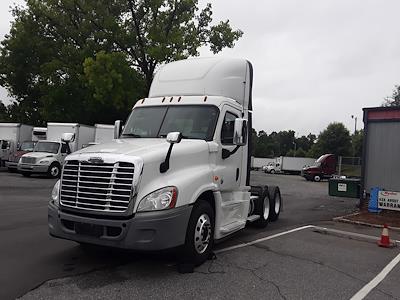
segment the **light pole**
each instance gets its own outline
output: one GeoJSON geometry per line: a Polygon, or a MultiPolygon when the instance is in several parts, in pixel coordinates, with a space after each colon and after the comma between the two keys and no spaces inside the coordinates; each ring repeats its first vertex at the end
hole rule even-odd
{"type": "Polygon", "coordinates": [[[356,134],[357,128],[357,117],[353,115],[351,115],[351,118],[355,120],[354,130],[354,134],[356,134]]]}
{"type": "Polygon", "coordinates": [[[297,145],[295,141],[293,141],[294,149],[293,157],[297,156],[296,155],[296,151],[297,145]]]}
{"type": "Polygon", "coordinates": [[[357,117],[353,115],[351,115],[351,118],[354,119],[355,122],[354,127],[354,134],[352,140],[352,144],[353,158],[354,160],[355,152],[355,148],[354,141],[357,130],[357,117]]]}

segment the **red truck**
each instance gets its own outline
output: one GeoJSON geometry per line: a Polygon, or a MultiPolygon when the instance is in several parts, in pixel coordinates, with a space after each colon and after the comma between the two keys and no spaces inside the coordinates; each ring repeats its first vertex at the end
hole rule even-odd
{"type": "Polygon", "coordinates": [[[323,179],[329,178],[334,174],[336,173],[336,158],[334,154],[324,154],[316,160],[314,165],[309,167],[307,167],[302,170],[302,175],[306,180],[310,180],[318,182],[322,180],[323,179]]]}

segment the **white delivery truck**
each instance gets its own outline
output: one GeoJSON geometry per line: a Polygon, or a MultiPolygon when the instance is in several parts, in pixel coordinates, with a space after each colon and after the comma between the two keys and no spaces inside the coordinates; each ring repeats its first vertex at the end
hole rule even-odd
{"type": "Polygon", "coordinates": [[[18,150],[22,142],[29,141],[31,140],[32,126],[19,123],[0,123],[0,167],[5,166],[8,162],[12,161],[15,154],[18,150]]]}
{"type": "Polygon", "coordinates": [[[69,143],[70,149],[72,153],[80,149],[85,145],[89,143],[94,142],[95,134],[95,127],[76,123],[58,123],[48,122],[47,125],[47,140],[60,140],[60,139],[64,133],[73,133],[74,137],[73,141],[69,143]]]}
{"type": "Polygon", "coordinates": [[[114,138],[114,125],[102,124],[95,124],[95,136],[94,143],[98,144],[112,141],[114,138]]]}
{"type": "Polygon", "coordinates": [[[314,165],[316,159],[312,158],[300,157],[293,157],[281,156],[276,158],[274,162],[269,163],[265,169],[265,173],[269,173],[274,174],[274,173],[295,174],[300,174],[303,168],[306,167],[314,165]]]}
{"type": "Polygon", "coordinates": [[[47,123],[47,140],[38,141],[35,146],[34,151],[23,155],[19,161],[18,166],[18,171],[25,176],[29,176],[33,173],[37,173],[46,174],[51,177],[56,178],[60,176],[61,172],[61,167],[67,155],[82,148],[86,144],[91,143],[94,139],[94,127],[75,123],[47,123]]]}
{"type": "Polygon", "coordinates": [[[274,186],[250,186],[250,152],[252,109],[252,66],[248,61],[240,59],[202,58],[174,62],[164,65],[155,75],[148,97],[136,103],[120,135],[120,122],[116,122],[116,139],[111,142],[86,148],[67,156],[61,178],[54,186],[48,208],[48,224],[50,236],[76,241],[83,245],[91,244],[141,250],[155,250],[178,247],[182,252],[180,256],[194,264],[201,264],[209,255],[215,241],[226,237],[242,229],[250,222],[264,228],[269,221],[277,220],[282,206],[282,202],[279,188],[274,186]]]}
{"type": "Polygon", "coordinates": [[[45,127],[33,127],[32,134],[32,141],[36,142],[40,140],[46,140],[47,138],[47,128],[45,127]]]}

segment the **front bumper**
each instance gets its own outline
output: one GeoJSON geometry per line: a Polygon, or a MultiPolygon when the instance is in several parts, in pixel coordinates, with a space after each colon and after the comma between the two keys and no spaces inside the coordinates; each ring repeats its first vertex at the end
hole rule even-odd
{"type": "Polygon", "coordinates": [[[49,165],[39,165],[19,163],[18,166],[18,171],[21,172],[40,173],[47,173],[48,171],[49,165]]]}
{"type": "Polygon", "coordinates": [[[167,249],[179,246],[184,244],[186,235],[186,231],[192,208],[192,206],[186,206],[164,211],[140,213],[129,219],[125,220],[118,220],[102,219],[80,216],[61,211],[54,204],[50,203],[48,207],[48,226],[50,235],[59,238],[71,240],[78,242],[120,248],[146,251],[167,249]]]}
{"type": "Polygon", "coordinates": [[[13,169],[17,170],[18,168],[18,162],[16,162],[6,161],[5,163],[5,167],[10,168],[8,169],[13,169]]]}

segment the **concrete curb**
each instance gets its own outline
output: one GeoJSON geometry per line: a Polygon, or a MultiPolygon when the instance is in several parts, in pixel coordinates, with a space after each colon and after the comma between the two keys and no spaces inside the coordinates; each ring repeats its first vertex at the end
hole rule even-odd
{"type": "MultiPolygon", "coordinates": [[[[361,213],[354,213],[352,214],[351,214],[339,217],[333,218],[333,221],[340,222],[344,223],[351,224],[366,226],[376,228],[383,228],[383,225],[381,225],[370,223],[359,221],[358,221],[347,219],[347,217],[358,215],[361,213]]],[[[400,228],[398,227],[396,227],[388,226],[389,229],[398,232],[400,232],[400,228]]]]}
{"type": "MultiPolygon", "coordinates": [[[[313,231],[318,233],[325,234],[329,234],[335,236],[356,240],[368,242],[376,244],[380,239],[380,237],[373,236],[362,234],[345,231],[328,228],[324,227],[314,226],[314,227],[313,231]]],[[[400,241],[398,240],[391,240],[396,246],[400,246],[400,241]]]]}

